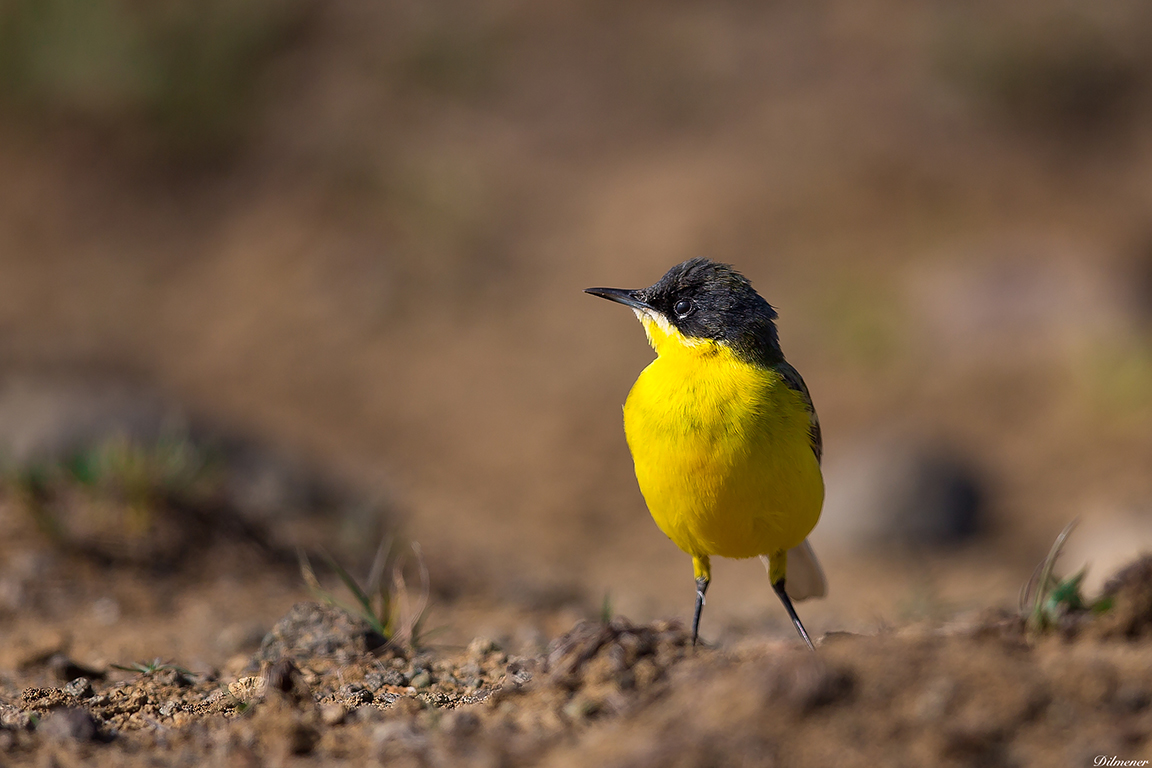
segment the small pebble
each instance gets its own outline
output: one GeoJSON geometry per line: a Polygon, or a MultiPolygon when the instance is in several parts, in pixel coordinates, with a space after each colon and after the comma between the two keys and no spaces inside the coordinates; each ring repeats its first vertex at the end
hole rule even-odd
{"type": "Polygon", "coordinates": [[[411,679],[410,684],[413,688],[420,689],[429,687],[431,685],[432,681],[431,675],[426,671],[421,671],[411,679]]]}
{"type": "Polygon", "coordinates": [[[67,683],[63,688],[64,692],[69,694],[79,699],[85,699],[93,696],[93,691],[91,683],[89,679],[85,677],[78,677],[67,683]]]}
{"type": "Polygon", "coordinates": [[[232,696],[240,702],[247,703],[264,696],[266,688],[266,680],[262,677],[256,677],[251,676],[240,678],[236,681],[228,685],[228,689],[232,696]]]}
{"type": "Polygon", "coordinates": [[[350,684],[343,686],[340,690],[340,695],[348,701],[354,706],[358,706],[372,703],[374,697],[372,693],[363,686],[358,684],[350,684]]]}
{"type": "Polygon", "coordinates": [[[532,672],[528,665],[520,661],[516,661],[509,664],[506,669],[506,684],[509,683],[514,687],[519,688],[532,680],[533,676],[532,672]]]}
{"type": "MultiPolygon", "coordinates": [[[[399,698],[398,694],[386,692],[378,693],[374,698],[374,701],[379,704],[386,706],[391,704],[399,698]]],[[[366,709],[370,710],[374,708],[362,708],[357,712],[362,712],[366,709]]]]}

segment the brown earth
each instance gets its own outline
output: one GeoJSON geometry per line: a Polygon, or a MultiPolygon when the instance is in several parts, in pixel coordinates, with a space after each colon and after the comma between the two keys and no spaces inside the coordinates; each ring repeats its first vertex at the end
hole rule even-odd
{"type": "Polygon", "coordinates": [[[452,623],[454,635],[483,622],[515,629],[497,640],[479,636],[460,646],[438,643],[421,630],[411,642],[388,642],[361,619],[329,604],[299,600],[298,571],[251,542],[226,536],[192,558],[145,575],[139,563],[113,561],[46,541],[23,505],[29,503],[10,488],[3,515],[5,561],[25,570],[23,578],[9,570],[2,587],[9,603],[0,658],[0,765],[197,765],[622,765],[906,765],[1009,766],[1090,764],[1098,755],[1141,756],[1152,738],[1152,558],[1138,559],[1108,581],[1102,613],[1069,603],[1048,632],[1026,632],[1022,615],[991,609],[942,621],[920,620],[871,634],[827,633],[812,654],[795,639],[752,634],[694,648],[683,625],[673,620],[635,625],[623,617],[571,620],[590,609],[576,595],[550,604],[439,596],[435,618],[452,623]]]}
{"type": "Polygon", "coordinates": [[[1056,635],[1025,636],[1014,618],[1018,592],[1065,523],[1080,518],[1058,571],[1089,565],[1087,594],[1152,544],[1152,19],[1136,0],[1083,4],[837,0],[802,5],[734,0],[671,3],[243,0],[229,3],[10,0],[0,17],[0,764],[274,762],[548,763],[1088,765],[1097,754],[1148,760],[1148,580],[1136,567],[1108,613],[1062,619],[1056,635]],[[717,562],[702,631],[710,646],[691,652],[673,621],[692,606],[688,560],[651,525],[632,476],[618,408],[650,352],[629,315],[580,293],[588,285],[644,286],[677,261],[702,254],[735,263],[779,310],[783,348],[809,384],[824,426],[827,505],[813,538],[832,584],[828,599],[798,606],[821,648],[802,654],[757,562],[717,562]],[[363,575],[383,537],[419,543],[428,568],[428,630],[419,651],[350,646],[353,624],[326,631],[288,667],[260,649],[264,636],[310,594],[295,549],[305,548],[327,590],[343,595],[320,550],[363,575]],[[110,488],[83,479],[70,451],[125,436],[176,439],[154,455],[121,450],[110,488]],[[609,612],[637,623],[588,626],[609,612]],[[181,475],[203,455],[224,462],[181,475]]]}
{"type": "Polygon", "coordinates": [[[877,635],[828,634],[812,654],[796,642],[752,639],[728,648],[691,647],[685,628],[675,622],[636,626],[622,618],[580,622],[538,654],[510,654],[490,639],[476,638],[464,649],[407,650],[374,646],[369,628],[338,609],[300,602],[274,627],[242,669],[193,671],[160,662],[136,673],[77,666],[48,646],[17,661],[20,671],[0,687],[0,756],[13,764],[189,765],[209,762],[252,765],[794,765],[1089,765],[1098,755],[1142,755],[1152,734],[1152,617],[1148,600],[1152,579],[1145,561],[1115,589],[1128,614],[1122,623],[1087,620],[1063,637],[1027,638],[1019,617],[983,616],[939,626],[913,625],[877,635]]]}

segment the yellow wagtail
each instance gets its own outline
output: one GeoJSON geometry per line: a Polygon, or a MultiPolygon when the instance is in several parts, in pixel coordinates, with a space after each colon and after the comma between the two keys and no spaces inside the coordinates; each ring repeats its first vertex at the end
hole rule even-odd
{"type": "Polygon", "coordinates": [[[696,643],[701,612],[710,578],[710,555],[744,559],[758,555],[765,564],[774,589],[806,645],[814,647],[791,602],[826,594],[825,577],[806,538],[819,519],[824,491],[820,464],[822,445],[820,426],[809,394],[800,374],[785,360],[779,345],[774,310],[733,267],[698,257],[674,267],[652,287],[638,290],[591,288],[585,292],[632,307],[658,357],[641,372],[624,405],[624,426],[639,486],[655,523],[676,545],[693,557],[697,591],[691,638],[696,643]]]}

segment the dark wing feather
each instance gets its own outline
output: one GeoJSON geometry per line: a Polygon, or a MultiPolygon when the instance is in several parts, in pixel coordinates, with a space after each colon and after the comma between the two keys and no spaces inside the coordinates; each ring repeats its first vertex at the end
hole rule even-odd
{"type": "Polygon", "coordinates": [[[809,415],[809,435],[811,447],[819,463],[822,458],[822,437],[820,423],[807,388],[800,374],[795,368],[785,361],[782,361],[773,366],[774,370],[779,373],[787,386],[801,395],[807,407],[809,415]]]}

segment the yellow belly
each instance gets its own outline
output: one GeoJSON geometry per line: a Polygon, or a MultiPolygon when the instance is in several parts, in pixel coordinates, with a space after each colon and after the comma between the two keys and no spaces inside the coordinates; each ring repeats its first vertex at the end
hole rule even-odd
{"type": "Polygon", "coordinates": [[[655,523],[685,552],[698,557],[709,555],[742,558],[790,549],[803,541],[819,519],[824,490],[819,463],[809,443],[809,418],[803,399],[773,372],[738,360],[726,347],[711,343],[681,348],[677,343],[675,350],[656,359],[643,371],[631,391],[624,407],[624,426],[639,485],[655,523]]]}

